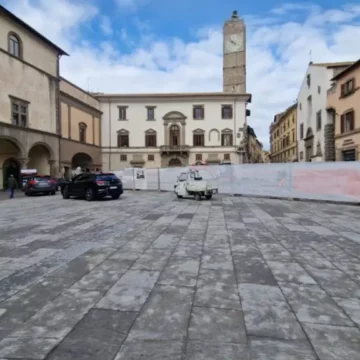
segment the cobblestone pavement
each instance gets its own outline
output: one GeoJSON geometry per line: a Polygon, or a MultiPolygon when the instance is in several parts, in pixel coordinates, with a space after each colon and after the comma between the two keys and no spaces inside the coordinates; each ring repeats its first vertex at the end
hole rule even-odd
{"type": "Polygon", "coordinates": [[[1,201],[0,209],[0,359],[93,360],[315,360],[358,360],[360,354],[360,208],[349,206],[236,197],[216,197],[211,201],[178,200],[170,193],[126,192],[120,200],[89,202],[81,200],[63,200],[59,195],[1,201]]]}

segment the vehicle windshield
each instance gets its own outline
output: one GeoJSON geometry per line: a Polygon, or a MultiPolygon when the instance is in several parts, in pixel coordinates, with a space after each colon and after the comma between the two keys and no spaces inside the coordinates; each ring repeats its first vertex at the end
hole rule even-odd
{"type": "Polygon", "coordinates": [[[179,181],[185,181],[186,179],[186,173],[181,173],[179,177],[179,181]]]}
{"type": "Polygon", "coordinates": [[[119,178],[114,174],[99,174],[101,175],[96,175],[96,180],[104,181],[108,181],[119,180],[119,178]]]}

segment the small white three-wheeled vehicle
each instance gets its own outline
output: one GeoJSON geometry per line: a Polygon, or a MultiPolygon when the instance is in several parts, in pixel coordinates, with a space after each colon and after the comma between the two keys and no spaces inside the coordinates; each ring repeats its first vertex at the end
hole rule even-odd
{"type": "Polygon", "coordinates": [[[212,198],[212,195],[218,193],[218,189],[216,185],[212,184],[212,181],[206,180],[202,178],[197,170],[189,170],[191,171],[181,173],[177,180],[177,182],[174,186],[174,191],[178,198],[189,197],[194,196],[195,200],[200,201],[203,196],[208,200],[212,198]]]}

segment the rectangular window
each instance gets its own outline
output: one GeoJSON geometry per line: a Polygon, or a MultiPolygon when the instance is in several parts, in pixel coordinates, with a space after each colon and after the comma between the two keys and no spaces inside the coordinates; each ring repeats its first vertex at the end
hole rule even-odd
{"type": "Polygon", "coordinates": [[[320,131],[321,130],[322,122],[322,116],[321,118],[322,113],[321,110],[317,112],[316,115],[316,127],[317,131],[320,131]]]}
{"type": "Polygon", "coordinates": [[[307,86],[310,87],[311,85],[311,77],[309,73],[307,76],[307,86]]]}
{"type": "Polygon", "coordinates": [[[230,154],[224,154],[224,160],[230,160],[230,154]]]}
{"type": "Polygon", "coordinates": [[[311,118],[312,114],[312,96],[310,95],[307,99],[307,115],[308,119],[311,118]]]}
{"type": "Polygon", "coordinates": [[[155,120],[155,107],[147,107],[147,120],[155,120]]]}
{"type": "Polygon", "coordinates": [[[343,133],[350,132],[354,130],[354,125],[355,121],[354,116],[354,112],[353,110],[341,115],[341,133],[343,133]]]}
{"type": "Polygon", "coordinates": [[[302,150],[300,153],[300,160],[303,160],[303,155],[304,155],[302,150]]]}
{"type": "Polygon", "coordinates": [[[29,104],[21,100],[13,99],[11,100],[12,114],[12,124],[15,125],[23,127],[27,127],[28,125],[28,106],[29,104]]]}
{"type": "Polygon", "coordinates": [[[352,94],[354,92],[355,88],[355,79],[350,79],[345,83],[341,85],[341,97],[345,97],[352,94]]]}
{"type": "Polygon", "coordinates": [[[127,107],[119,107],[119,120],[127,120],[127,107]]]}
{"type": "Polygon", "coordinates": [[[119,133],[118,138],[118,147],[129,147],[129,135],[127,134],[122,135],[122,134],[120,135],[119,133]]]}
{"type": "Polygon", "coordinates": [[[302,124],[300,124],[300,139],[303,139],[304,137],[304,125],[302,124]]]}
{"type": "Polygon", "coordinates": [[[155,159],[154,154],[148,154],[148,161],[154,161],[155,159]]]}
{"type": "Polygon", "coordinates": [[[193,107],[193,119],[198,120],[203,120],[204,118],[204,107],[202,106],[197,105],[193,107]]]}
{"type": "Polygon", "coordinates": [[[233,117],[233,110],[232,105],[223,105],[222,108],[222,113],[221,111],[222,119],[232,119],[233,117]]]}
{"type": "Polygon", "coordinates": [[[204,134],[194,134],[193,137],[193,146],[198,146],[196,147],[203,146],[204,146],[204,138],[205,138],[204,134]]]}
{"type": "Polygon", "coordinates": [[[145,139],[145,146],[148,147],[156,147],[156,142],[157,144],[156,138],[156,134],[146,134],[145,139]]]}
{"type": "Polygon", "coordinates": [[[292,130],[292,142],[295,142],[295,130],[292,130]]]}
{"type": "Polygon", "coordinates": [[[221,134],[221,146],[232,146],[233,144],[233,135],[231,134],[221,134]]]}
{"type": "Polygon", "coordinates": [[[79,130],[79,141],[82,143],[86,143],[86,128],[84,127],[80,127],[79,130]]]}
{"type": "Polygon", "coordinates": [[[125,154],[121,154],[120,157],[120,161],[122,162],[126,162],[127,160],[127,155],[125,154]]]}
{"type": "Polygon", "coordinates": [[[195,154],[195,157],[196,161],[202,161],[202,154],[195,154]]]}

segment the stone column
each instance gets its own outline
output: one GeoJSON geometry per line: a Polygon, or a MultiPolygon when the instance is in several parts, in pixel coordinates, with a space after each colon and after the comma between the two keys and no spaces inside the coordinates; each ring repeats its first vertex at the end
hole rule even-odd
{"type": "Polygon", "coordinates": [[[180,141],[180,145],[186,145],[185,140],[185,124],[183,123],[181,123],[181,132],[180,141]]]}
{"type": "Polygon", "coordinates": [[[17,159],[20,165],[21,170],[22,169],[26,169],[28,168],[28,164],[30,160],[29,158],[21,158],[17,159]]]}
{"type": "Polygon", "coordinates": [[[55,167],[56,161],[54,160],[49,160],[48,162],[50,166],[50,174],[48,174],[52,177],[55,177],[56,175],[55,167]]]}
{"type": "Polygon", "coordinates": [[[164,123],[164,124],[164,145],[167,145],[165,146],[169,145],[168,138],[169,140],[168,127],[166,123],[164,123]]]}

